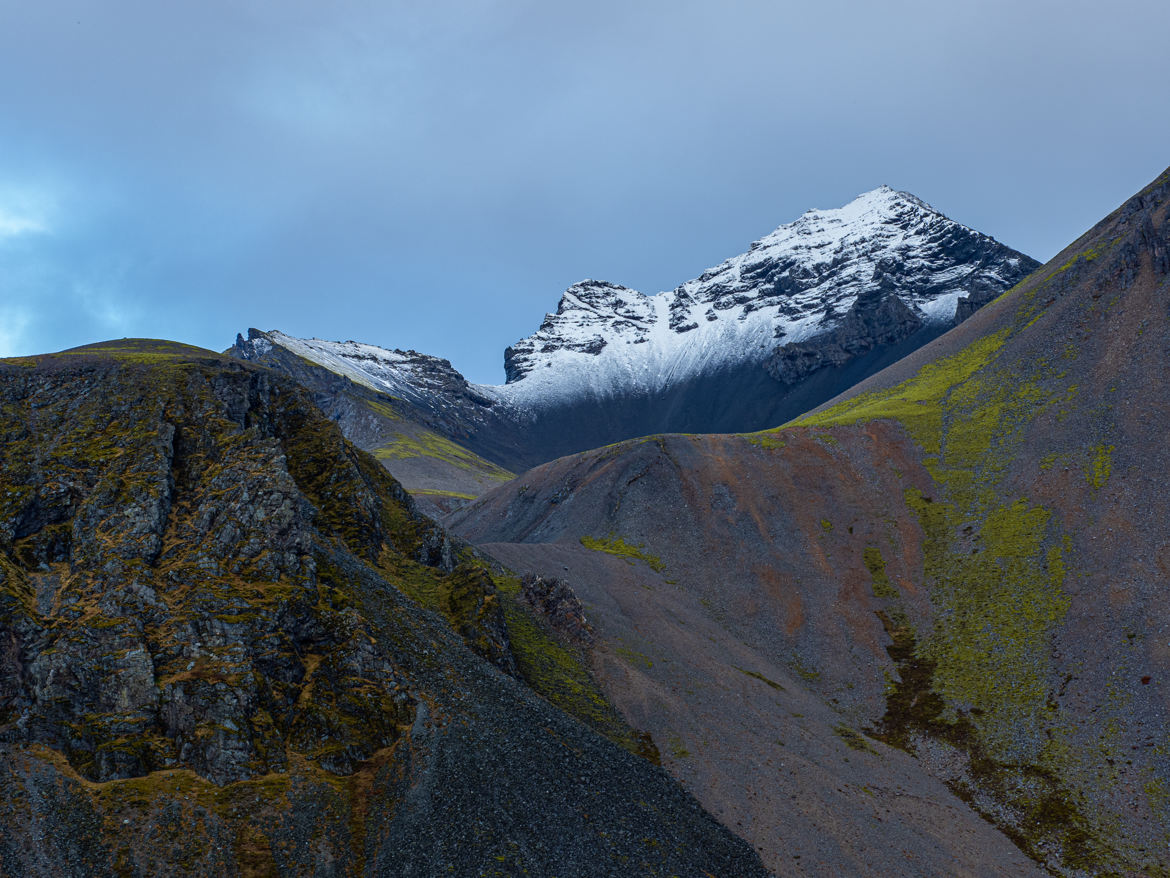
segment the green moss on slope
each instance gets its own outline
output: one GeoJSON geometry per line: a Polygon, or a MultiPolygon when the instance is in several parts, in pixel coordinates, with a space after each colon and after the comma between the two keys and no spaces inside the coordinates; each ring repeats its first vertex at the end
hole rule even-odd
{"type": "Polygon", "coordinates": [[[629,544],[622,538],[611,533],[605,537],[581,536],[580,541],[583,546],[588,549],[602,552],[626,559],[632,563],[639,560],[644,562],[657,572],[665,571],[665,566],[660,558],[645,552],[642,544],[629,544]]]}
{"type": "Polygon", "coordinates": [[[417,489],[411,491],[411,495],[425,497],[437,497],[466,500],[473,500],[477,497],[471,494],[447,490],[437,489],[417,489]]]}
{"type": "Polygon", "coordinates": [[[955,355],[927,365],[913,378],[889,390],[861,394],[830,409],[798,419],[791,425],[810,426],[829,426],[881,419],[893,419],[901,422],[930,455],[939,454],[942,431],[943,406],[942,402],[951,390],[969,379],[998,353],[1008,334],[1004,330],[982,339],[955,355]]]}
{"type": "MultiPolygon", "coordinates": [[[[1011,325],[927,366],[896,387],[863,394],[787,425],[821,427],[887,419],[897,420],[926,452],[923,461],[937,485],[932,497],[911,489],[904,498],[924,529],[924,576],[937,612],[933,630],[918,638],[899,611],[883,616],[901,678],[892,688],[882,729],[887,742],[910,748],[915,734],[928,733],[966,751],[977,786],[1001,802],[994,818],[1022,847],[1041,862],[1052,862],[1053,851],[1067,868],[1103,869],[1112,855],[1106,815],[1091,815],[1070,779],[1085,776],[1080,756],[1058,745],[1065,723],[1054,695],[1053,638],[1070,608],[1064,586],[1071,543],[1051,511],[1033,500],[1010,493],[1003,480],[1024,440],[1025,429],[1045,410],[1062,416],[1078,394],[1058,368],[1044,359],[1002,358],[1004,344],[1040,315],[1035,287],[1017,291],[1019,304],[1011,325]]],[[[1086,471],[1089,483],[1099,488],[1109,478],[1109,449],[1099,445],[1086,471]]],[[[891,598],[879,552],[865,552],[877,596],[891,598]]],[[[959,794],[973,794],[960,783],[959,794]]]]}
{"type": "Polygon", "coordinates": [[[429,430],[421,430],[413,435],[404,432],[398,433],[393,441],[373,450],[374,456],[381,461],[390,461],[424,457],[441,461],[461,470],[474,472],[502,483],[513,478],[514,474],[447,439],[429,430]]]}
{"type": "Polygon", "coordinates": [[[504,617],[520,676],[538,693],[555,706],[574,716],[617,744],[638,755],[649,758],[646,742],[629,727],[606,698],[588,668],[583,651],[562,641],[543,622],[539,621],[522,601],[520,579],[509,576],[495,576],[495,582],[501,596],[504,617]]]}
{"type": "Polygon", "coordinates": [[[883,598],[896,598],[899,594],[887,575],[885,562],[880,551],[877,547],[869,546],[864,549],[863,560],[871,575],[873,592],[876,597],[883,598]]]}
{"type": "Polygon", "coordinates": [[[1086,469],[1086,477],[1090,485],[1096,489],[1103,488],[1108,481],[1112,471],[1112,453],[1114,449],[1113,445],[1099,444],[1093,448],[1091,459],[1086,469]]]}
{"type": "Polygon", "coordinates": [[[587,724],[606,737],[634,753],[645,756],[645,746],[608,701],[590,672],[585,654],[581,649],[562,640],[523,602],[519,578],[507,574],[489,573],[482,563],[473,560],[464,563],[450,576],[406,560],[385,556],[381,566],[398,588],[421,605],[444,615],[453,627],[474,645],[475,623],[485,612],[478,599],[485,589],[467,589],[467,582],[473,575],[490,576],[491,599],[498,602],[512,655],[520,678],[547,701],[587,724]]]}
{"type": "Polygon", "coordinates": [[[1063,590],[1064,565],[1059,547],[1044,548],[1050,517],[1048,511],[1021,500],[989,510],[981,530],[981,547],[967,554],[952,549],[953,535],[964,519],[958,506],[939,501],[930,504],[920,492],[907,491],[906,502],[918,515],[926,533],[925,573],[941,613],[933,633],[923,647],[923,655],[935,663],[935,686],[951,706],[952,716],[961,710],[974,711],[991,748],[1009,758],[1035,758],[1035,742],[1020,743],[1019,729],[1049,726],[1056,719],[1048,701],[1050,686],[1049,634],[1069,609],[1063,590]]]}

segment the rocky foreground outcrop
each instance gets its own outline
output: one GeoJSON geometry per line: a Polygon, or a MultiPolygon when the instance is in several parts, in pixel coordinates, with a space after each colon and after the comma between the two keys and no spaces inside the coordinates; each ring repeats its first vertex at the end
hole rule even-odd
{"type": "MultiPolygon", "coordinates": [[[[571,666],[572,655],[520,608],[520,601],[424,516],[378,463],[349,444],[296,386],[266,370],[176,344],[126,341],[0,364],[0,873],[11,875],[430,875],[765,874],[752,850],[717,824],[665,774],[550,705],[522,681],[531,680],[555,699],[564,671],[541,669],[546,649],[571,666]]],[[[570,682],[587,689],[587,674],[570,682]]]]}

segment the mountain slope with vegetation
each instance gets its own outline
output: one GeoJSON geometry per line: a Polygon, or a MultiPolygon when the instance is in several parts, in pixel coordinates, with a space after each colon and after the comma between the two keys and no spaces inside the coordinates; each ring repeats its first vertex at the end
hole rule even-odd
{"type": "MultiPolygon", "coordinates": [[[[1170,874],[1170,746],[1166,738],[1170,685],[1166,584],[1170,566],[1169,507],[1162,476],[1170,460],[1170,171],[1156,180],[1015,288],[945,335],[826,406],[778,430],[743,436],[662,436],[601,449],[539,467],[449,517],[455,530],[513,564],[537,571],[580,564],[577,588],[596,617],[602,678],[611,697],[657,739],[690,728],[696,747],[680,736],[685,757],[663,760],[706,805],[757,844],[782,839],[766,856],[775,867],[795,844],[813,848],[826,862],[860,860],[865,836],[829,850],[809,838],[823,823],[800,826],[773,803],[737,795],[735,784],[719,779],[732,767],[782,757],[783,735],[765,754],[733,717],[695,687],[679,698],[675,667],[725,692],[741,669],[771,679],[780,702],[808,693],[825,709],[821,735],[835,722],[865,734],[858,743],[912,755],[919,773],[937,778],[1053,874],[1170,874]],[[656,600],[679,615],[651,626],[636,587],[615,577],[597,580],[582,538],[619,539],[663,564],[656,600]],[[715,625],[725,633],[730,654],[706,656],[681,633],[715,625]]],[[[846,809],[869,770],[806,749],[791,807],[821,814],[826,798],[846,809]],[[814,781],[830,768],[844,781],[833,796],[814,781]]],[[[917,831],[888,786],[876,794],[912,832],[917,831]]],[[[781,729],[808,722],[808,711],[789,709],[781,729]]],[[[875,855],[871,875],[889,869],[875,855]]],[[[751,775],[762,785],[772,768],[751,775]]]]}
{"type": "Polygon", "coordinates": [[[549,704],[557,701],[631,749],[638,743],[600,696],[573,651],[516,601],[518,586],[496,577],[424,515],[378,463],[346,441],[297,386],[267,370],[181,344],[132,340],[0,363],[0,869],[14,875],[466,875],[765,874],[752,850],[712,820],[660,770],[549,704]]]}
{"type": "Polygon", "coordinates": [[[502,436],[503,445],[488,443],[484,451],[494,459],[513,461],[515,452],[506,444],[511,427],[500,428],[487,404],[446,362],[420,354],[403,355],[400,360],[408,364],[413,380],[397,388],[401,396],[345,370],[334,371],[281,344],[286,336],[250,329],[247,340],[240,335],[228,354],[281,372],[305,388],[322,411],[339,426],[346,437],[381,461],[427,512],[437,514],[451,509],[512,478],[513,473],[466,447],[474,432],[502,436]]]}

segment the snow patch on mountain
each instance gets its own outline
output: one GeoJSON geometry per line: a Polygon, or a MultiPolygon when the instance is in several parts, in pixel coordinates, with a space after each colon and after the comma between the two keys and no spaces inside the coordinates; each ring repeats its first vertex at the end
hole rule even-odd
{"type": "Polygon", "coordinates": [[[275,344],[298,356],[373,390],[410,402],[437,415],[448,409],[459,408],[466,417],[469,408],[490,407],[494,401],[491,388],[480,388],[471,384],[446,360],[410,350],[387,349],[374,345],[352,341],[336,342],[313,338],[301,339],[275,330],[267,332],[250,330],[248,339],[237,338],[236,348],[249,359],[258,359],[275,344]]]}

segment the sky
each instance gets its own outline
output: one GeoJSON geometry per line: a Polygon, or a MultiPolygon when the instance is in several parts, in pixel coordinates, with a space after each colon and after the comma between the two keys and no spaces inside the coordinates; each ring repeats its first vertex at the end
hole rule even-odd
{"type": "Polygon", "coordinates": [[[1044,261],[1170,165],[1169,6],[1164,0],[1116,0],[1107,6],[1070,0],[970,0],[964,3],[752,0],[555,3],[518,0],[280,0],[206,0],[185,4],[142,0],[0,0],[0,356],[40,353],[122,336],[170,338],[222,351],[250,327],[417,350],[445,357],[475,382],[502,383],[504,347],[534,331],[568,285],[585,278],[606,279],[649,293],[672,289],[809,209],[836,207],[881,183],[912,192],[951,217],[1044,261]]]}

